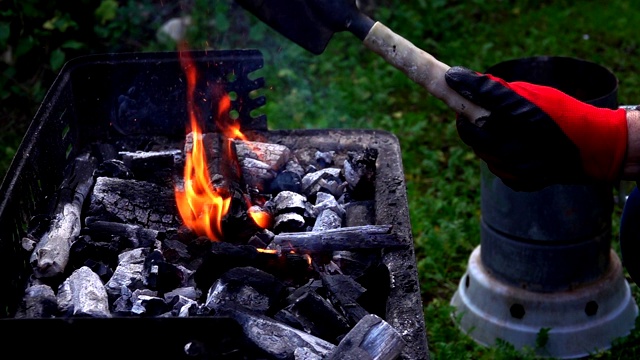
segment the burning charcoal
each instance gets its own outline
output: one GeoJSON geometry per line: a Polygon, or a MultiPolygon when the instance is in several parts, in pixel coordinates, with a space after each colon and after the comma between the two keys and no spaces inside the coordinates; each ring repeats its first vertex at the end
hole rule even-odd
{"type": "Polygon", "coordinates": [[[302,215],[295,213],[287,213],[276,216],[273,229],[275,233],[279,233],[284,232],[288,233],[291,232],[297,232],[304,231],[306,223],[304,218],[302,215]]]}
{"type": "MultiPolygon", "coordinates": [[[[218,133],[205,133],[201,135],[204,153],[210,178],[214,187],[231,190],[236,188],[241,184],[242,176],[236,151],[236,146],[229,146],[229,139],[218,133]]],[[[193,149],[193,133],[188,133],[186,139],[184,149],[184,154],[190,154],[193,149]]]]}
{"type": "Polygon", "coordinates": [[[337,311],[333,307],[331,303],[314,291],[308,291],[286,308],[298,321],[303,327],[306,332],[331,342],[336,342],[339,337],[349,331],[350,327],[346,319],[337,311]]]}
{"type": "Polygon", "coordinates": [[[348,319],[351,325],[355,324],[368,314],[368,313],[357,301],[361,295],[365,293],[366,289],[351,277],[346,275],[322,275],[322,281],[325,287],[328,291],[329,297],[333,304],[339,307],[348,319]]]}
{"type": "Polygon", "coordinates": [[[70,170],[65,171],[65,179],[60,188],[65,190],[61,194],[56,204],[49,230],[42,236],[31,254],[30,261],[36,277],[46,278],[55,277],[63,273],[69,260],[70,247],[80,234],[82,209],[85,199],[88,195],[93,184],[93,172],[96,167],[96,160],[87,154],[83,154],[75,159],[70,170]]]}
{"type": "Polygon", "coordinates": [[[273,194],[277,194],[284,191],[288,191],[296,193],[300,193],[302,191],[302,187],[301,176],[297,173],[293,171],[285,170],[280,172],[270,184],[269,192],[273,194]]]}
{"type": "Polygon", "coordinates": [[[288,147],[279,144],[271,143],[238,140],[234,140],[235,147],[239,161],[243,161],[249,159],[258,160],[267,165],[270,170],[275,173],[279,172],[290,159],[291,153],[288,147]]]}
{"type": "Polygon", "coordinates": [[[142,288],[144,284],[144,275],[143,277],[145,259],[150,249],[142,248],[138,248],[123,253],[119,255],[119,261],[116,269],[113,275],[105,285],[106,290],[110,297],[117,298],[121,293],[121,289],[123,286],[133,290],[142,288]]]}
{"type": "Polygon", "coordinates": [[[132,313],[138,315],[153,316],[157,316],[165,313],[170,310],[170,307],[166,304],[164,300],[158,297],[146,295],[139,295],[135,301],[131,310],[132,313]]]}
{"type": "Polygon", "coordinates": [[[112,242],[114,237],[120,237],[124,240],[125,246],[129,248],[148,247],[154,246],[157,240],[162,240],[165,236],[165,232],[146,228],[139,225],[105,221],[93,221],[89,220],[83,233],[90,235],[93,240],[104,242],[112,242]]]}
{"type": "Polygon", "coordinates": [[[400,333],[388,323],[376,315],[367,315],[341,340],[338,346],[328,356],[322,359],[331,360],[358,360],[362,359],[377,360],[396,360],[406,345],[400,333]]]}
{"type": "Polygon", "coordinates": [[[279,301],[282,296],[284,289],[284,285],[272,275],[252,267],[238,267],[228,271],[219,278],[212,286],[209,291],[205,304],[209,308],[218,311],[223,308],[239,306],[253,312],[265,314],[279,301]]]}
{"type": "Polygon", "coordinates": [[[119,155],[125,165],[133,172],[135,179],[155,183],[159,185],[173,185],[172,178],[177,157],[183,153],[179,150],[167,150],[165,151],[142,151],[130,152],[124,151],[119,153],[119,155]]]}
{"type": "Polygon", "coordinates": [[[296,349],[306,348],[314,354],[323,357],[332,351],[336,347],[333,344],[302,331],[276,321],[268,317],[243,312],[236,310],[228,310],[221,314],[234,318],[240,325],[243,329],[244,334],[247,340],[254,346],[270,356],[271,358],[286,360],[293,359],[296,349]]]}
{"type": "Polygon", "coordinates": [[[111,159],[105,161],[100,164],[94,173],[94,177],[107,177],[123,179],[132,179],[134,178],[133,174],[131,170],[122,160],[115,159],[111,159]]]}
{"type": "Polygon", "coordinates": [[[60,311],[67,315],[98,317],[110,317],[109,307],[107,294],[102,282],[98,276],[87,267],[83,267],[74,271],[61,285],[58,290],[57,300],[60,311]]]}
{"type": "Polygon", "coordinates": [[[330,209],[324,209],[317,218],[311,232],[320,232],[332,229],[339,229],[342,225],[342,220],[341,216],[337,214],[337,213],[330,209]]]}
{"type": "Polygon", "coordinates": [[[209,241],[210,250],[203,257],[201,266],[197,268],[194,274],[194,278],[196,283],[200,289],[208,290],[216,279],[217,279],[225,272],[235,267],[253,266],[256,261],[258,253],[254,247],[250,246],[235,245],[230,243],[222,242],[213,242],[209,241]]]}
{"type": "Polygon", "coordinates": [[[325,191],[337,197],[341,196],[346,188],[347,184],[340,178],[341,170],[337,168],[326,168],[324,169],[309,173],[302,178],[302,192],[310,198],[314,198],[319,191],[325,191]]]}
{"type": "Polygon", "coordinates": [[[114,221],[139,225],[149,229],[162,230],[169,228],[177,228],[180,223],[177,216],[177,209],[173,189],[168,187],[163,187],[153,183],[142,181],[97,177],[87,215],[87,221],[114,221]]]}
{"type": "Polygon", "coordinates": [[[253,246],[257,248],[266,248],[267,246],[272,240],[275,235],[274,233],[267,229],[263,229],[263,230],[258,232],[252,236],[249,240],[247,244],[253,246]]]}
{"type": "Polygon", "coordinates": [[[375,186],[376,164],[378,153],[377,149],[368,148],[361,152],[349,152],[347,158],[344,162],[343,166],[345,179],[349,185],[350,193],[354,199],[359,200],[373,199],[375,195],[375,186]]]}
{"type": "Polygon", "coordinates": [[[358,226],[367,225],[375,223],[375,200],[368,200],[366,201],[353,201],[348,203],[344,205],[345,213],[345,226],[358,226]]]}
{"type": "Polygon", "coordinates": [[[332,165],[334,161],[335,151],[325,151],[327,152],[316,151],[315,156],[316,163],[318,164],[319,168],[326,168],[332,165]]]}
{"type": "Polygon", "coordinates": [[[57,313],[58,309],[58,305],[55,293],[50,286],[42,284],[37,284],[27,288],[23,297],[23,316],[27,318],[45,318],[54,317],[57,313]]]}
{"type": "Polygon", "coordinates": [[[336,229],[319,232],[287,233],[280,233],[275,236],[270,246],[279,246],[282,251],[288,251],[292,250],[311,253],[322,252],[329,252],[341,250],[393,248],[405,248],[410,245],[401,243],[396,234],[392,233],[392,225],[369,225],[336,229]]]}

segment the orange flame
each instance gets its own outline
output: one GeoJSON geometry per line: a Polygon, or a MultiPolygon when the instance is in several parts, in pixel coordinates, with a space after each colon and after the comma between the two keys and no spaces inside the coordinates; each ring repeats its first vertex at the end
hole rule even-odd
{"type": "MultiPolygon", "coordinates": [[[[222,219],[226,214],[230,206],[231,199],[226,190],[213,187],[208,169],[206,155],[202,139],[203,135],[198,122],[197,110],[194,104],[194,95],[197,75],[195,65],[187,53],[181,53],[180,60],[186,75],[187,83],[187,92],[188,110],[193,143],[191,151],[186,154],[184,173],[184,189],[175,188],[175,198],[179,212],[184,224],[200,236],[206,236],[210,239],[216,241],[222,239],[222,219]]],[[[230,104],[229,96],[224,96],[220,103],[219,114],[229,110],[230,104]]]]}

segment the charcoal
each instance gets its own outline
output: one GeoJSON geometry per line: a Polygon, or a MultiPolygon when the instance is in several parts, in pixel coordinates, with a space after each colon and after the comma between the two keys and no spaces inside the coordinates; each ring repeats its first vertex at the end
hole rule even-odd
{"type": "Polygon", "coordinates": [[[87,221],[95,221],[102,220],[135,224],[154,230],[164,230],[178,227],[180,223],[178,216],[173,188],[160,186],[156,184],[144,181],[119,179],[103,177],[97,177],[87,214],[87,221]]]}
{"type": "Polygon", "coordinates": [[[359,251],[337,251],[333,252],[332,260],[340,269],[343,274],[348,275],[354,278],[357,278],[364,275],[367,270],[374,264],[380,263],[381,251],[373,250],[361,250],[359,251]]]}
{"type": "Polygon", "coordinates": [[[96,274],[87,267],[83,267],[74,271],[60,286],[58,290],[57,299],[60,312],[68,316],[110,317],[108,298],[102,282],[97,274],[96,274]]]}
{"type": "Polygon", "coordinates": [[[315,159],[316,163],[320,169],[326,168],[332,165],[333,165],[334,161],[335,151],[325,151],[327,152],[316,151],[315,155],[315,159]]]}
{"type": "Polygon", "coordinates": [[[125,286],[122,286],[120,290],[120,294],[113,302],[113,313],[117,315],[129,315],[131,311],[133,304],[132,299],[133,295],[132,291],[125,286]]]}
{"type": "Polygon", "coordinates": [[[324,358],[323,357],[311,351],[310,349],[306,348],[296,348],[294,352],[294,360],[321,360],[324,358]]]}
{"type": "Polygon", "coordinates": [[[143,272],[144,284],[151,289],[163,292],[170,291],[185,284],[184,274],[180,268],[173,264],[166,262],[162,253],[162,252],[155,250],[149,253],[144,262],[143,272]]]}
{"type": "Polygon", "coordinates": [[[344,192],[347,186],[346,182],[340,178],[341,170],[337,168],[326,168],[313,172],[307,173],[302,179],[302,191],[308,198],[314,198],[319,191],[324,191],[329,193],[339,198],[344,192]]]}
{"type": "Polygon", "coordinates": [[[361,319],[353,329],[342,339],[337,347],[323,359],[330,360],[360,360],[364,359],[373,360],[396,360],[406,345],[400,333],[389,324],[381,318],[375,315],[367,315],[361,319]]]}
{"type": "MultiPolygon", "coordinates": [[[[328,209],[331,210],[341,217],[341,218],[345,216],[345,211],[344,207],[340,204],[332,194],[324,192],[320,192],[316,194],[316,198],[315,203],[313,207],[315,213],[319,215],[323,211],[328,209]]],[[[368,225],[369,223],[362,225],[368,225]]]]}
{"type": "Polygon", "coordinates": [[[242,172],[244,183],[248,186],[263,191],[268,187],[267,184],[271,183],[276,176],[276,172],[267,164],[259,160],[250,158],[246,158],[241,161],[242,172]]]}
{"type": "Polygon", "coordinates": [[[188,246],[185,244],[177,240],[166,239],[162,243],[162,253],[167,262],[172,263],[186,263],[191,260],[191,256],[188,250],[188,246]]]}
{"type": "Polygon", "coordinates": [[[187,286],[185,287],[180,287],[164,293],[164,298],[167,303],[171,302],[173,298],[177,297],[181,297],[186,298],[193,300],[197,300],[201,295],[199,290],[192,286],[187,286]]]}
{"type": "Polygon", "coordinates": [[[314,354],[323,357],[332,351],[336,347],[332,343],[311,335],[287,325],[278,322],[266,316],[253,314],[233,309],[222,313],[219,315],[229,316],[235,319],[243,329],[246,340],[256,348],[260,349],[272,359],[283,360],[293,359],[296,349],[307,349],[314,354]]]}
{"type": "Polygon", "coordinates": [[[314,232],[321,232],[333,229],[339,229],[342,225],[342,217],[332,210],[330,209],[324,209],[317,218],[311,231],[314,232]]]}
{"type": "Polygon", "coordinates": [[[77,157],[65,172],[65,177],[60,187],[63,190],[55,201],[54,211],[51,216],[52,220],[49,229],[40,239],[34,248],[29,261],[36,277],[49,278],[60,276],[64,272],[69,260],[71,246],[80,234],[82,218],[82,210],[85,199],[88,195],[93,184],[93,173],[96,167],[96,159],[86,153],[77,157]]]}
{"type": "Polygon", "coordinates": [[[363,201],[350,201],[344,205],[345,213],[345,226],[349,227],[352,226],[359,226],[373,224],[375,223],[375,200],[365,200],[363,201]]]}
{"type": "Polygon", "coordinates": [[[277,215],[274,222],[273,231],[277,233],[301,232],[306,230],[306,223],[305,219],[302,215],[295,213],[285,213],[283,214],[277,215]]]}
{"type": "Polygon", "coordinates": [[[120,222],[100,221],[93,221],[89,220],[83,230],[83,234],[88,234],[94,241],[112,242],[115,237],[121,237],[126,247],[130,248],[145,247],[150,247],[154,246],[157,240],[164,239],[166,235],[164,231],[160,231],[143,227],[139,225],[119,223],[120,222]]]}
{"type": "MultiPolygon", "coordinates": [[[[182,310],[184,308],[191,305],[198,305],[196,299],[188,296],[179,295],[174,293],[169,297],[166,293],[164,296],[165,303],[166,303],[173,313],[177,316],[182,310]]],[[[194,294],[195,296],[195,291],[194,294]]]]}
{"type": "Polygon", "coordinates": [[[103,262],[97,261],[91,259],[87,259],[83,265],[88,267],[95,273],[100,277],[101,281],[105,283],[112,277],[113,271],[111,267],[103,262]]]}
{"type": "Polygon", "coordinates": [[[288,172],[292,172],[298,175],[301,179],[306,173],[305,169],[303,168],[297,160],[290,160],[285,166],[285,170],[281,171],[283,172],[287,171],[288,172]]]}
{"type": "Polygon", "coordinates": [[[92,267],[88,262],[103,263],[114,268],[117,266],[118,258],[119,254],[127,248],[128,242],[124,243],[123,239],[119,237],[113,238],[113,241],[107,242],[98,242],[88,235],[81,235],[76,242],[73,243],[70,250],[70,265],[75,269],[85,265],[92,267]]]}
{"type": "Polygon", "coordinates": [[[396,234],[392,233],[392,225],[368,225],[362,226],[334,229],[320,232],[292,232],[276,234],[270,246],[279,246],[282,251],[296,250],[307,253],[324,252],[359,249],[405,248],[409,245],[400,242],[396,234]]]}
{"type": "Polygon", "coordinates": [[[182,152],[179,150],[167,150],[165,151],[137,151],[133,152],[123,151],[118,154],[123,162],[132,172],[135,179],[155,183],[159,185],[173,185],[174,166],[176,162],[175,158],[181,156],[182,152]]]}
{"type": "Polygon", "coordinates": [[[170,310],[170,308],[163,299],[158,297],[146,295],[141,295],[137,297],[137,298],[132,307],[131,312],[136,315],[153,316],[158,316],[165,313],[170,310]]]}
{"type": "Polygon", "coordinates": [[[94,173],[94,177],[106,177],[124,179],[133,179],[134,175],[130,168],[121,160],[117,159],[110,159],[101,163],[98,167],[94,173]]]}
{"type": "Polygon", "coordinates": [[[207,296],[205,305],[210,308],[216,310],[229,306],[240,306],[252,311],[265,314],[282,298],[284,290],[284,285],[276,278],[272,275],[256,268],[252,267],[237,267],[225,272],[211,287],[207,296]]]}
{"type": "Polygon", "coordinates": [[[241,140],[233,140],[238,158],[241,162],[248,159],[258,160],[268,166],[268,169],[275,173],[281,170],[289,161],[291,156],[291,152],[288,147],[280,144],[241,140]]]}
{"type": "Polygon", "coordinates": [[[58,310],[58,305],[55,293],[50,286],[43,284],[39,284],[28,287],[25,291],[23,298],[23,307],[24,307],[22,316],[28,318],[45,318],[56,317],[58,310]]]}
{"type": "Polygon", "coordinates": [[[258,254],[255,248],[251,246],[236,245],[224,242],[211,242],[210,249],[202,258],[203,261],[200,267],[195,270],[194,279],[198,287],[207,291],[216,279],[229,270],[235,267],[254,266],[258,254]]]}
{"type": "Polygon", "coordinates": [[[357,302],[360,296],[366,292],[366,289],[351,277],[346,275],[323,275],[321,277],[324,285],[328,292],[329,298],[334,305],[338,307],[348,320],[350,325],[354,325],[361,320],[365,316],[369,313],[357,302]]]}
{"type": "Polygon", "coordinates": [[[299,214],[300,215],[304,215],[308,207],[308,203],[306,197],[298,193],[293,192],[289,191],[283,191],[277,194],[272,201],[274,205],[274,213],[277,215],[291,213],[299,214]]]}
{"type": "Polygon", "coordinates": [[[337,342],[337,339],[349,331],[350,327],[347,320],[335,309],[331,303],[322,297],[316,291],[307,291],[286,308],[298,321],[303,327],[306,332],[331,342],[337,342]]]}
{"type": "Polygon", "coordinates": [[[271,181],[269,189],[268,189],[271,194],[277,194],[283,191],[288,191],[296,193],[300,193],[302,190],[302,183],[301,181],[302,177],[296,172],[289,170],[284,170],[277,174],[275,178],[271,181]]]}
{"type": "Polygon", "coordinates": [[[375,195],[376,163],[378,155],[377,149],[367,148],[361,152],[349,152],[347,158],[343,164],[343,173],[347,183],[349,184],[350,195],[357,200],[364,200],[373,199],[375,195]]]}
{"type": "Polygon", "coordinates": [[[113,275],[105,285],[105,289],[110,296],[114,298],[120,296],[122,287],[126,287],[131,290],[139,289],[144,286],[144,265],[145,259],[149,252],[149,250],[144,248],[139,248],[124,252],[118,256],[119,262],[113,275]]]}

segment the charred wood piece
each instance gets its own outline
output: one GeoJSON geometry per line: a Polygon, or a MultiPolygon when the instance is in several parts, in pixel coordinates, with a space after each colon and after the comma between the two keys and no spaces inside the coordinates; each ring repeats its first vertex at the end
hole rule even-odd
{"type": "Polygon", "coordinates": [[[95,159],[87,153],[76,158],[72,165],[71,169],[66,171],[65,179],[61,185],[60,197],[56,204],[49,230],[43,235],[35,246],[31,256],[30,261],[36,277],[46,278],[55,277],[63,273],[68,263],[71,246],[80,234],[83,204],[93,185],[93,173],[97,165],[95,159]]]}
{"type": "Polygon", "coordinates": [[[275,235],[270,247],[277,246],[283,251],[288,251],[292,250],[304,253],[314,253],[329,252],[343,250],[366,249],[399,249],[408,247],[408,244],[402,244],[397,235],[391,231],[392,225],[366,225],[353,227],[328,230],[321,232],[281,233],[275,235]]]}
{"type": "Polygon", "coordinates": [[[130,169],[133,174],[135,179],[154,183],[165,186],[171,186],[173,183],[173,177],[175,170],[175,164],[180,161],[181,151],[177,150],[155,151],[141,151],[131,152],[123,151],[119,153],[119,156],[126,167],[130,169]]]}
{"type": "Polygon", "coordinates": [[[326,168],[324,169],[307,173],[302,179],[302,192],[310,198],[315,197],[318,192],[322,191],[327,192],[338,198],[342,195],[347,187],[347,183],[341,178],[341,169],[337,168],[326,168]]]}
{"type": "Polygon", "coordinates": [[[273,229],[275,233],[301,232],[306,230],[306,223],[305,219],[301,214],[293,213],[287,213],[281,214],[276,216],[274,223],[273,229]]]}
{"type": "Polygon", "coordinates": [[[100,277],[87,267],[83,267],[74,271],[61,285],[58,290],[57,299],[60,312],[68,316],[112,317],[109,308],[108,297],[100,277]]]}
{"type": "Polygon", "coordinates": [[[212,286],[209,290],[205,304],[208,308],[218,311],[224,308],[231,307],[241,307],[249,311],[263,314],[267,314],[280,301],[283,296],[285,287],[275,276],[253,267],[241,267],[231,269],[221,276],[212,286]]]}
{"type": "Polygon", "coordinates": [[[86,218],[89,223],[97,221],[106,221],[119,222],[139,225],[143,227],[155,230],[164,230],[179,227],[180,223],[178,219],[173,189],[144,181],[119,179],[115,178],[97,177],[86,218]]]}
{"type": "Polygon", "coordinates": [[[100,164],[94,173],[94,177],[109,177],[123,179],[133,179],[134,175],[130,168],[121,160],[117,159],[110,159],[100,163],[100,164]]]}
{"type": "Polygon", "coordinates": [[[289,148],[283,145],[272,143],[238,140],[234,140],[237,155],[239,160],[242,162],[248,159],[257,160],[267,165],[269,170],[273,171],[275,173],[279,172],[289,161],[291,156],[291,152],[289,148]]]}
{"type": "Polygon", "coordinates": [[[121,294],[121,290],[123,287],[132,291],[134,290],[143,288],[145,283],[144,276],[144,263],[150,249],[143,248],[139,248],[124,252],[118,256],[119,262],[111,278],[104,286],[107,292],[111,298],[118,298],[121,294]]]}
{"type": "Polygon", "coordinates": [[[336,348],[324,359],[329,360],[396,360],[406,345],[401,335],[388,323],[376,315],[370,314],[361,319],[354,328],[344,337],[336,348]]]}
{"type": "Polygon", "coordinates": [[[349,276],[340,274],[338,275],[321,275],[322,280],[324,287],[328,290],[328,295],[333,304],[338,307],[349,321],[350,325],[354,325],[360,321],[365,316],[369,314],[358,302],[359,297],[366,292],[366,289],[349,276]]]}
{"type": "Polygon", "coordinates": [[[326,168],[332,165],[333,165],[334,161],[335,151],[328,151],[324,152],[320,151],[316,151],[315,155],[315,159],[316,163],[319,167],[320,168],[326,168]]]}
{"type": "Polygon", "coordinates": [[[269,191],[272,194],[277,194],[283,191],[290,191],[296,193],[300,193],[302,190],[302,183],[301,181],[302,177],[296,172],[289,170],[284,170],[279,172],[270,184],[269,191]]]}
{"type": "Polygon", "coordinates": [[[324,209],[317,218],[311,231],[314,232],[321,232],[329,230],[341,228],[342,226],[342,217],[334,211],[330,209],[324,209]]]}
{"type": "Polygon", "coordinates": [[[346,318],[335,309],[331,303],[314,291],[307,291],[290,305],[284,309],[293,316],[306,332],[333,343],[337,343],[340,336],[344,335],[349,331],[350,327],[346,318]]]}
{"type": "Polygon", "coordinates": [[[251,314],[246,312],[234,310],[221,312],[221,316],[229,316],[233,318],[239,323],[248,342],[258,349],[265,353],[273,359],[284,360],[294,359],[296,349],[306,349],[312,353],[321,357],[325,356],[335,349],[335,345],[329,342],[262,315],[251,314]]]}
{"type": "Polygon", "coordinates": [[[116,222],[102,221],[88,221],[84,230],[83,228],[83,234],[89,235],[92,240],[102,242],[112,242],[114,237],[120,237],[128,248],[149,247],[155,246],[157,241],[163,240],[167,234],[163,231],[146,228],[140,225],[120,223],[116,222]]]}

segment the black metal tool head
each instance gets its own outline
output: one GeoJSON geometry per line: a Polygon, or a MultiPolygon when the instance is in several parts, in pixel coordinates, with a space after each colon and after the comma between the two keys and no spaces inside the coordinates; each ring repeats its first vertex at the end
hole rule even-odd
{"type": "Polygon", "coordinates": [[[316,16],[306,0],[236,0],[236,2],[259,19],[289,39],[310,52],[317,55],[323,52],[335,31],[331,28],[321,19],[316,16]]]}

